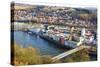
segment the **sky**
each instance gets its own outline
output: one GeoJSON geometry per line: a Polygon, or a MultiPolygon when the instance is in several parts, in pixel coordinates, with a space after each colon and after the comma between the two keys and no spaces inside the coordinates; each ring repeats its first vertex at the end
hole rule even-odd
{"type": "MultiPolygon", "coordinates": [[[[47,4],[52,5],[59,5],[57,6],[61,5],[59,6],[66,6],[64,5],[71,7],[84,7],[82,8],[87,7],[99,7],[95,5],[95,2],[99,2],[95,0],[89,0],[91,1],[87,0],[14,0],[15,2],[19,3],[23,3],[37,5],[38,4],[45,5],[49,5],[47,4]]],[[[12,0],[10,0],[12,1],[14,1],[12,0]]]]}

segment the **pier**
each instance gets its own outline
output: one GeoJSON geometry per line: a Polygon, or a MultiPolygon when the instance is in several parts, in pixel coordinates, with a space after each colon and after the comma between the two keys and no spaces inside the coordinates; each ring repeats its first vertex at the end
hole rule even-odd
{"type": "Polygon", "coordinates": [[[89,49],[91,47],[89,46],[81,45],[83,46],[80,46],[70,50],[58,55],[53,57],[52,60],[52,62],[54,62],[61,59],[70,55],[81,50],[87,48],[85,49],[89,49]]]}

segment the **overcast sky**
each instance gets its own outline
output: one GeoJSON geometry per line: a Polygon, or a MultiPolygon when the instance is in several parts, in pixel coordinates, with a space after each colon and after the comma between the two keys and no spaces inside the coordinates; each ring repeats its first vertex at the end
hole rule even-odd
{"type": "MultiPolygon", "coordinates": [[[[19,3],[34,4],[32,5],[37,4],[50,5],[48,4],[53,5],[59,5],[64,6],[65,5],[73,7],[97,7],[95,3],[99,1],[96,0],[13,0],[16,2],[19,3]]],[[[14,1],[12,0],[10,0],[12,1],[14,1]]]]}

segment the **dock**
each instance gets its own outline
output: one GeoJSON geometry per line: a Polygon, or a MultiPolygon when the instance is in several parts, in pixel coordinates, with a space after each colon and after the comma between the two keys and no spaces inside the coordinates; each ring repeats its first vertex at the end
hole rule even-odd
{"type": "Polygon", "coordinates": [[[80,46],[70,50],[58,55],[53,57],[52,60],[52,62],[54,62],[61,59],[74,53],[86,48],[89,49],[91,47],[89,46],[81,45],[83,46],[80,46]]]}

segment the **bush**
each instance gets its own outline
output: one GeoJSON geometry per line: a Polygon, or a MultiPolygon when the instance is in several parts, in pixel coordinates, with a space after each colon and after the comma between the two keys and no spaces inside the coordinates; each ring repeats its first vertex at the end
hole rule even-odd
{"type": "Polygon", "coordinates": [[[38,50],[37,50],[34,48],[30,47],[24,48],[18,45],[19,44],[14,44],[14,48],[13,46],[14,50],[15,51],[11,51],[13,52],[11,53],[15,55],[11,57],[14,58],[11,62],[15,65],[26,65],[39,64],[47,64],[51,63],[51,57],[49,56],[43,56],[39,55],[38,50]]]}

